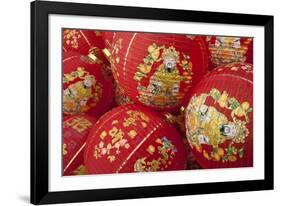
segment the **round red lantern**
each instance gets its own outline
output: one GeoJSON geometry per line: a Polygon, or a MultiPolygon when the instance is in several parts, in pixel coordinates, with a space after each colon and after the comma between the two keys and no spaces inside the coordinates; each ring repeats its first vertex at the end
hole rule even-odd
{"type": "Polygon", "coordinates": [[[100,31],[90,30],[68,29],[64,29],[63,32],[63,51],[66,52],[77,52],[83,55],[89,56],[93,62],[98,63],[107,63],[107,61],[103,53],[102,54],[102,49],[105,48],[105,44],[103,39],[102,34],[100,31]]]}
{"type": "Polygon", "coordinates": [[[131,33],[133,32],[117,32],[113,40],[113,46],[107,50],[109,54],[114,76],[119,85],[125,92],[125,94],[135,102],[159,110],[174,110],[179,108],[182,100],[191,86],[196,84],[207,71],[208,69],[207,50],[203,38],[197,36],[193,36],[173,34],[131,33]]]}
{"type": "Polygon", "coordinates": [[[104,70],[106,66],[103,64],[96,64],[89,61],[87,57],[73,52],[67,52],[63,60],[63,109],[64,115],[71,115],[78,114],[84,112],[98,117],[108,110],[110,108],[112,101],[114,92],[113,87],[113,83],[112,79],[104,70]]]}
{"type": "Polygon", "coordinates": [[[253,165],[253,84],[252,77],[253,73],[251,64],[238,63],[231,64],[219,67],[213,71],[208,75],[192,90],[193,94],[186,108],[186,112],[185,121],[187,138],[193,153],[199,164],[204,168],[248,167],[253,165]]]}
{"type": "Polygon", "coordinates": [[[93,125],[96,123],[97,119],[88,115],[80,114],[68,118],[63,121],[63,175],[69,175],[82,174],[83,170],[83,154],[86,140],[89,132],[93,125]]]}
{"type": "Polygon", "coordinates": [[[253,64],[253,38],[245,37],[237,37],[217,36],[207,36],[205,37],[208,49],[209,55],[209,69],[211,70],[218,66],[235,62],[242,62],[253,64]]]}
{"type": "Polygon", "coordinates": [[[183,141],[175,128],[166,122],[157,113],[139,105],[130,104],[117,107],[112,110],[101,117],[88,136],[84,156],[84,162],[88,172],[93,174],[116,173],[141,172],[172,170],[184,170],[187,156],[183,141]]]}

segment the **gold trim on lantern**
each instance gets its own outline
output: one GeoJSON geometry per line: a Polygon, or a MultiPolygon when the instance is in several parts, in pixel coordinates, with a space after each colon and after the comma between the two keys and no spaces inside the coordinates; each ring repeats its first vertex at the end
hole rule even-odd
{"type": "Polygon", "coordinates": [[[125,160],[116,171],[116,173],[119,173],[120,171],[125,165],[128,161],[133,155],[143,144],[158,128],[162,125],[161,123],[157,125],[143,138],[143,139],[134,149],[128,156],[125,160]]]}

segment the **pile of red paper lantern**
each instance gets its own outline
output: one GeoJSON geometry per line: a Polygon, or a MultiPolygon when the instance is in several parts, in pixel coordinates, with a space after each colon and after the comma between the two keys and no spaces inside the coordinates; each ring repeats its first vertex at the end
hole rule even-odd
{"type": "Polygon", "coordinates": [[[63,101],[63,175],[97,174],[164,171],[215,168],[248,167],[253,165],[253,38],[243,37],[227,37],[195,35],[122,32],[71,29],[63,29],[63,57],[62,61],[63,101]]]}

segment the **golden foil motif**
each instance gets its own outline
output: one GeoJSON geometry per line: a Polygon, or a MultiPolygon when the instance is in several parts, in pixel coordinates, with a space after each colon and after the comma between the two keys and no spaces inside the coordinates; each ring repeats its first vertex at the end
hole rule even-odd
{"type": "Polygon", "coordinates": [[[87,111],[98,103],[101,97],[103,89],[101,83],[97,82],[94,75],[90,75],[88,71],[85,71],[85,67],[77,67],[77,71],[73,71],[69,74],[64,74],[63,79],[63,83],[69,84],[67,88],[63,90],[63,107],[64,113],[72,115],[87,111]],[[72,81],[77,81],[74,83],[70,84],[72,81]]]}
{"type": "Polygon", "coordinates": [[[150,121],[149,117],[142,112],[135,110],[130,110],[126,112],[126,116],[127,115],[124,119],[123,124],[121,121],[120,124],[122,125],[118,125],[119,121],[115,120],[112,120],[111,124],[111,128],[107,130],[103,130],[100,134],[100,142],[96,145],[95,146],[93,152],[93,156],[97,159],[101,158],[105,156],[107,160],[111,163],[115,161],[117,157],[116,156],[120,154],[123,149],[128,150],[130,147],[127,137],[129,137],[132,139],[136,137],[137,136],[137,132],[135,130],[135,126],[140,123],[144,122],[148,123],[150,121]],[[119,126],[122,126],[126,128],[131,126],[131,128],[128,133],[125,133],[125,132],[122,127],[119,126]]]}
{"type": "Polygon", "coordinates": [[[64,121],[63,125],[64,129],[66,127],[70,127],[77,131],[77,132],[81,133],[88,129],[88,128],[92,127],[93,124],[88,120],[87,119],[82,117],[77,117],[79,118],[72,118],[66,121],[64,121]]]}
{"type": "Polygon", "coordinates": [[[163,170],[166,168],[172,163],[171,160],[175,157],[177,150],[176,148],[169,139],[165,136],[161,138],[157,138],[155,141],[156,145],[155,146],[151,145],[147,148],[147,153],[148,151],[149,155],[153,155],[155,151],[155,147],[157,148],[157,152],[161,155],[156,159],[148,160],[146,160],[150,158],[146,157],[142,157],[136,160],[134,164],[134,171],[137,172],[151,172],[156,171],[163,170]]]}
{"type": "Polygon", "coordinates": [[[65,30],[64,30],[63,34],[63,38],[65,42],[67,45],[72,47],[73,48],[77,49],[79,45],[78,46],[78,41],[81,37],[80,32],[76,30],[67,29],[65,30]]]}
{"type": "Polygon", "coordinates": [[[234,62],[245,62],[246,60],[246,54],[248,50],[248,45],[252,42],[252,38],[249,38],[245,41],[242,43],[241,38],[237,37],[216,37],[215,43],[213,44],[209,43],[209,49],[211,57],[211,62],[217,66],[219,65],[226,64],[234,62]]]}
{"type": "Polygon", "coordinates": [[[183,53],[181,54],[172,46],[168,47],[164,46],[158,46],[154,43],[151,45],[149,45],[147,50],[148,54],[143,60],[143,63],[139,64],[137,68],[138,69],[134,76],[134,80],[138,82],[138,86],[137,88],[139,95],[137,96],[140,102],[144,103],[146,105],[156,106],[160,107],[173,106],[179,104],[184,97],[184,93],[180,91],[181,83],[184,83],[188,85],[191,84],[192,78],[192,64],[188,55],[183,53]],[[154,64],[159,64],[154,72],[151,75],[152,69],[154,64]],[[148,86],[143,85],[142,79],[148,79],[148,86]],[[178,70],[180,66],[183,71],[178,70]]]}

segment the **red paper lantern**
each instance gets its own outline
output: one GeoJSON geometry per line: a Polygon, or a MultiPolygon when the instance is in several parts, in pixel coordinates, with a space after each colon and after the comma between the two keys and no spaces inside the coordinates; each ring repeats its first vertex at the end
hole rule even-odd
{"type": "Polygon", "coordinates": [[[253,165],[253,83],[252,79],[253,73],[251,64],[238,63],[231,64],[219,67],[213,71],[208,75],[192,90],[193,94],[186,109],[186,114],[185,118],[186,126],[186,135],[195,157],[199,164],[204,168],[248,167],[253,165]]]}
{"type": "MultiPolygon", "coordinates": [[[[89,132],[92,126],[96,123],[97,119],[88,115],[79,114],[68,118],[63,121],[63,175],[72,175],[79,174],[83,173],[83,154],[86,140],[89,132]]],[[[85,173],[85,168],[84,171],[85,173]]]]}
{"type": "Polygon", "coordinates": [[[209,55],[209,69],[211,70],[218,66],[235,62],[242,62],[253,64],[253,38],[243,37],[233,37],[213,36],[207,36],[205,37],[208,49],[209,55]]]}
{"type": "Polygon", "coordinates": [[[105,48],[105,44],[102,35],[101,31],[91,30],[67,29],[64,29],[63,32],[63,51],[66,52],[77,52],[83,55],[90,55],[88,56],[92,58],[90,59],[96,63],[107,63],[107,61],[103,53],[102,54],[102,49],[105,48]]]}
{"type": "Polygon", "coordinates": [[[93,174],[116,173],[141,172],[169,170],[184,170],[187,156],[185,148],[181,137],[175,128],[166,122],[157,113],[139,105],[130,104],[117,107],[100,118],[89,134],[86,145],[84,156],[84,162],[88,172],[93,174]]]}
{"type": "Polygon", "coordinates": [[[108,76],[105,70],[106,69],[104,64],[96,64],[90,61],[88,57],[72,52],[67,52],[63,60],[63,107],[64,115],[71,115],[78,114],[84,112],[98,117],[108,110],[110,108],[113,98],[114,91],[113,90],[113,84],[112,77],[108,76]]]}
{"type": "Polygon", "coordinates": [[[108,48],[105,54],[109,57],[112,67],[114,76],[119,86],[124,90],[126,95],[134,101],[158,110],[171,110],[179,108],[182,100],[192,85],[195,85],[208,70],[207,50],[204,41],[201,37],[184,35],[172,34],[133,33],[131,32],[117,32],[113,40],[112,47],[108,48]]]}

